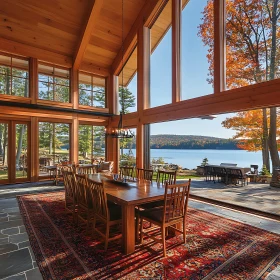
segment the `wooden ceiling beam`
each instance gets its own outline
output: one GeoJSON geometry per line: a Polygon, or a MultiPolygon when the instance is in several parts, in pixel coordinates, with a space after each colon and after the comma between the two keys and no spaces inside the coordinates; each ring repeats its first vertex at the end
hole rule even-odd
{"type": "Polygon", "coordinates": [[[137,35],[138,29],[144,25],[148,25],[153,21],[155,16],[159,13],[168,1],[169,0],[147,0],[144,6],[140,12],[123,43],[123,53],[121,48],[120,49],[112,65],[111,70],[112,74],[117,75],[119,74],[122,68],[122,61],[126,62],[135,47],[137,43],[137,35]]]}
{"type": "Polygon", "coordinates": [[[50,63],[61,66],[67,67],[71,67],[72,65],[72,57],[67,56],[53,52],[45,50],[35,47],[27,45],[13,41],[2,38],[0,38],[0,51],[6,52],[12,54],[21,55],[26,57],[30,57],[37,58],[38,60],[50,63]]]}
{"type": "Polygon", "coordinates": [[[94,65],[93,64],[89,62],[83,61],[80,66],[79,69],[81,71],[82,71],[96,75],[104,77],[108,77],[110,72],[109,69],[104,68],[94,65]]]}
{"type": "Polygon", "coordinates": [[[78,44],[76,52],[74,56],[74,60],[73,67],[75,69],[79,69],[81,63],[87,46],[90,40],[93,29],[97,23],[98,21],[98,17],[102,8],[104,0],[94,0],[92,4],[89,15],[85,24],[85,27],[82,33],[82,35],[78,44]]]}
{"type": "Polygon", "coordinates": [[[272,81],[266,82],[238,89],[229,90],[229,91],[212,94],[179,102],[175,104],[170,104],[144,110],[143,119],[143,123],[153,123],[178,120],[200,117],[200,116],[216,114],[232,113],[241,111],[252,110],[260,108],[274,107],[280,105],[280,96],[279,92],[280,84],[280,80],[274,80],[272,81]]]}

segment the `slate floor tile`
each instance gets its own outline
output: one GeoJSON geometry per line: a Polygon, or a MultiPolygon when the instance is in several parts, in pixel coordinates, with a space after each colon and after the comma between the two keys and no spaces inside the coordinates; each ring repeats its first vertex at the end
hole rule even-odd
{"type": "Polygon", "coordinates": [[[21,226],[23,225],[23,221],[20,219],[21,220],[17,220],[5,222],[1,222],[0,225],[0,230],[5,229],[16,227],[21,226]]]}
{"type": "Polygon", "coordinates": [[[20,233],[22,233],[26,232],[26,229],[24,225],[19,227],[20,233]]]}
{"type": "Polygon", "coordinates": [[[26,241],[22,242],[18,244],[19,248],[29,247],[30,246],[30,242],[29,241],[26,241]]]}
{"type": "Polygon", "coordinates": [[[18,206],[17,199],[15,198],[8,198],[4,199],[0,199],[0,211],[3,212],[5,212],[2,210],[6,208],[10,208],[17,207],[18,206]]]}
{"type": "Polygon", "coordinates": [[[28,248],[25,248],[20,250],[0,255],[0,279],[3,278],[14,275],[33,268],[32,261],[28,248]]]}
{"type": "Polygon", "coordinates": [[[0,217],[0,222],[7,221],[8,221],[8,216],[4,217],[0,217]]]}
{"type": "Polygon", "coordinates": [[[12,227],[14,228],[3,229],[2,232],[3,234],[10,235],[19,234],[19,228],[17,227],[12,227]]]}
{"type": "Polygon", "coordinates": [[[28,237],[27,233],[20,233],[22,234],[11,235],[9,238],[9,242],[12,243],[20,243],[26,241],[28,241],[28,237]]]}
{"type": "Polygon", "coordinates": [[[4,238],[1,238],[0,241],[0,245],[6,244],[9,243],[9,237],[8,236],[4,238]]]}
{"type": "Polygon", "coordinates": [[[26,280],[26,278],[25,274],[16,274],[18,275],[14,275],[7,278],[4,279],[6,280],[26,280]]]}
{"type": "MultiPolygon", "coordinates": [[[[0,218],[7,217],[8,215],[8,214],[4,212],[0,212],[0,218]]],[[[1,204],[1,199],[0,202],[1,204]]]]}
{"type": "Polygon", "coordinates": [[[26,276],[27,280],[39,280],[43,279],[40,272],[38,268],[35,268],[26,272],[26,276]]]}
{"type": "Polygon", "coordinates": [[[3,254],[9,252],[14,251],[18,249],[18,246],[15,244],[7,243],[5,244],[0,244],[0,254],[3,254]]]}

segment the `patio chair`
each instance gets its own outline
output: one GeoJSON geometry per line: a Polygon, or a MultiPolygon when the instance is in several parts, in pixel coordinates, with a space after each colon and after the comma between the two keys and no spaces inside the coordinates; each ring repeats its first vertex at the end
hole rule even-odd
{"type": "Polygon", "coordinates": [[[258,169],[258,165],[250,165],[251,170],[250,171],[246,173],[246,175],[248,178],[249,180],[250,178],[250,182],[257,182],[258,172],[259,174],[258,169]]]}
{"type": "Polygon", "coordinates": [[[120,206],[114,203],[108,204],[107,202],[107,198],[106,194],[104,190],[104,186],[106,185],[106,181],[103,181],[102,183],[91,180],[89,180],[89,192],[94,206],[93,227],[92,232],[92,236],[96,232],[101,235],[104,240],[105,244],[105,252],[108,247],[108,242],[122,238],[122,234],[115,234],[110,237],[110,227],[115,226],[120,226],[122,222],[122,210],[120,206]],[[97,222],[105,225],[105,233],[101,227],[97,227],[97,222]]]}
{"type": "Polygon", "coordinates": [[[244,186],[245,186],[246,181],[248,186],[248,179],[246,175],[242,173],[241,169],[233,169],[229,168],[227,169],[228,177],[228,181],[232,183],[237,184],[241,181],[241,185],[244,186]]]}
{"type": "Polygon", "coordinates": [[[153,169],[149,169],[137,168],[137,172],[136,177],[139,179],[143,179],[148,180],[152,182],[153,178],[153,169]]]}
{"type": "Polygon", "coordinates": [[[214,167],[212,166],[207,166],[206,164],[205,169],[205,181],[208,182],[206,181],[211,181],[211,180],[215,181],[216,175],[214,169],[214,167]]]}
{"type": "Polygon", "coordinates": [[[225,167],[213,167],[213,175],[214,173],[213,180],[215,184],[215,180],[217,177],[217,181],[220,182],[227,182],[227,172],[225,167]]]}
{"type": "Polygon", "coordinates": [[[144,235],[152,239],[157,242],[160,240],[154,236],[150,233],[151,231],[144,232],[143,227],[143,221],[145,220],[150,222],[156,225],[161,228],[161,241],[163,245],[163,252],[164,258],[166,255],[166,248],[165,239],[166,229],[169,227],[183,234],[183,240],[186,244],[186,218],[188,202],[190,187],[191,179],[187,183],[172,185],[168,185],[167,182],[165,188],[164,203],[164,207],[160,208],[147,209],[140,212],[140,228],[141,232],[140,236],[142,244],[144,235]],[[178,223],[183,223],[183,230],[179,229],[175,225],[180,224],[178,223]]]}

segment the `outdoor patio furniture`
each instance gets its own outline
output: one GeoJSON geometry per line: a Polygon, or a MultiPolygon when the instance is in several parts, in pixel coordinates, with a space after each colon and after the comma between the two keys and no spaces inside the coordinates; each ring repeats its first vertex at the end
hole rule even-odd
{"type": "Polygon", "coordinates": [[[258,172],[258,165],[250,165],[251,170],[250,171],[246,173],[246,175],[248,178],[249,180],[250,178],[250,182],[257,182],[258,172]]]}
{"type": "Polygon", "coordinates": [[[248,179],[246,175],[246,174],[243,173],[241,169],[235,168],[227,168],[227,173],[228,183],[237,184],[241,181],[241,185],[244,186],[247,181],[247,186],[248,184],[248,179]]]}
{"type": "MultiPolygon", "coordinates": [[[[165,188],[164,203],[164,207],[158,208],[147,209],[140,212],[140,219],[141,243],[143,243],[143,236],[145,235],[157,242],[161,241],[163,245],[163,252],[164,258],[166,255],[166,251],[165,236],[167,228],[171,228],[174,230],[183,234],[183,242],[186,243],[186,218],[188,202],[190,188],[190,184],[191,180],[186,183],[172,185],[168,185],[166,182],[165,188]],[[153,224],[159,226],[161,229],[161,239],[157,238],[158,237],[152,235],[150,230],[147,231],[143,229],[143,222],[144,220],[148,221],[153,224]],[[183,224],[183,231],[176,226],[181,223],[183,224]]],[[[151,230],[154,231],[154,229],[151,230]]]]}
{"type": "Polygon", "coordinates": [[[215,181],[215,179],[216,175],[214,170],[214,166],[212,166],[206,165],[205,168],[205,180],[207,181],[211,181],[211,180],[215,181]]]}
{"type": "Polygon", "coordinates": [[[237,165],[238,164],[230,163],[221,163],[220,166],[232,167],[236,167],[237,165]]]}
{"type": "Polygon", "coordinates": [[[215,180],[217,177],[218,182],[225,182],[226,184],[227,180],[227,172],[225,167],[213,167],[213,174],[214,172],[213,180],[215,184],[215,180]]]}

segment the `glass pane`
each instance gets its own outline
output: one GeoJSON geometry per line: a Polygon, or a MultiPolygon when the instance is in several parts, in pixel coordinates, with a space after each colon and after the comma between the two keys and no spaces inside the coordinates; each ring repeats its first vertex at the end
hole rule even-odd
{"type": "Polygon", "coordinates": [[[28,167],[27,148],[27,141],[28,141],[27,137],[28,133],[26,124],[16,124],[16,178],[26,178],[28,173],[28,167]]]}
{"type": "Polygon", "coordinates": [[[66,69],[54,68],[55,70],[55,76],[57,76],[69,79],[69,70],[66,69]]]}
{"type": "Polygon", "coordinates": [[[8,179],[8,124],[4,123],[0,123],[0,180],[3,180],[8,179]]]}
{"type": "Polygon", "coordinates": [[[280,74],[279,70],[280,62],[279,58],[280,56],[279,42],[280,36],[280,23],[279,19],[280,5],[279,1],[250,1],[242,0],[238,1],[226,0],[226,85],[226,89],[231,89],[245,86],[279,78],[280,74]]]}
{"type": "Polygon", "coordinates": [[[93,142],[93,157],[100,160],[103,159],[105,159],[105,133],[104,135],[105,127],[103,126],[93,126],[93,135],[94,133],[93,142]]]}
{"type": "Polygon", "coordinates": [[[55,85],[54,99],[55,101],[64,102],[69,102],[69,87],[60,85],[55,85]]]}
{"type": "Polygon", "coordinates": [[[212,71],[213,61],[208,58],[213,56],[214,23],[213,22],[214,15],[213,14],[213,0],[198,0],[196,1],[189,1],[182,12],[182,88],[182,99],[189,99],[213,93],[213,84],[212,71]]]}
{"type": "Polygon", "coordinates": [[[91,84],[92,80],[92,76],[91,75],[83,74],[79,73],[79,83],[81,84],[85,83],[83,84],[91,84]]]}
{"type": "Polygon", "coordinates": [[[95,107],[104,108],[105,108],[105,88],[103,87],[98,87],[94,86],[93,91],[94,91],[93,94],[93,104],[95,107]]]}
{"type": "Polygon", "coordinates": [[[59,78],[56,77],[54,80],[55,83],[60,85],[69,86],[69,79],[59,78]]]}
{"type": "Polygon", "coordinates": [[[130,130],[135,136],[134,138],[122,139],[119,140],[120,146],[120,161],[119,165],[122,166],[136,166],[136,128],[131,128],[130,130]]]}
{"type": "Polygon", "coordinates": [[[53,84],[51,83],[43,82],[39,82],[39,91],[38,95],[39,99],[49,100],[53,100],[54,99],[53,92],[53,84]]]}
{"type": "Polygon", "coordinates": [[[49,175],[43,167],[47,165],[53,166],[52,165],[60,163],[62,161],[69,161],[70,156],[69,152],[70,144],[69,128],[69,124],[43,122],[39,122],[39,160],[40,176],[49,175]]]}
{"type": "Polygon", "coordinates": [[[52,83],[53,83],[53,77],[51,76],[39,74],[39,82],[52,83]]]}
{"type": "MultiPolygon", "coordinates": [[[[126,89],[125,92],[124,99],[125,111],[126,113],[130,112],[134,112],[137,111],[137,47],[136,47],[128,60],[125,65],[123,69],[119,75],[119,85],[124,87],[126,89]]],[[[119,91],[119,96],[120,108],[122,108],[121,95],[119,91]]]]}
{"type": "Polygon", "coordinates": [[[91,160],[93,156],[93,126],[89,125],[79,125],[79,163],[83,164],[86,163],[91,163],[91,160]]]}
{"type": "Polygon", "coordinates": [[[26,97],[30,96],[29,95],[28,79],[13,77],[12,82],[12,95],[26,97]]]}
{"type": "Polygon", "coordinates": [[[79,104],[82,105],[92,106],[93,102],[92,97],[92,93],[91,91],[81,90],[79,92],[79,104]]]}
{"type": "Polygon", "coordinates": [[[9,82],[9,78],[8,80],[7,76],[3,75],[0,74],[0,94],[8,94],[7,87],[8,89],[10,84],[9,82]]]}
{"type": "Polygon", "coordinates": [[[13,68],[12,71],[12,73],[13,77],[28,78],[28,71],[22,70],[17,68],[13,68]]]}
{"type": "Polygon", "coordinates": [[[171,103],[172,99],[172,44],[172,40],[171,36],[172,32],[171,27],[170,29],[172,19],[171,12],[172,9],[171,0],[169,0],[167,4],[162,12],[154,24],[151,29],[151,77],[150,96],[151,102],[150,107],[154,107],[171,103]]]}
{"type": "Polygon", "coordinates": [[[84,83],[80,83],[79,85],[79,89],[81,90],[85,89],[83,90],[91,90],[92,87],[90,82],[89,84],[84,83]]]}

